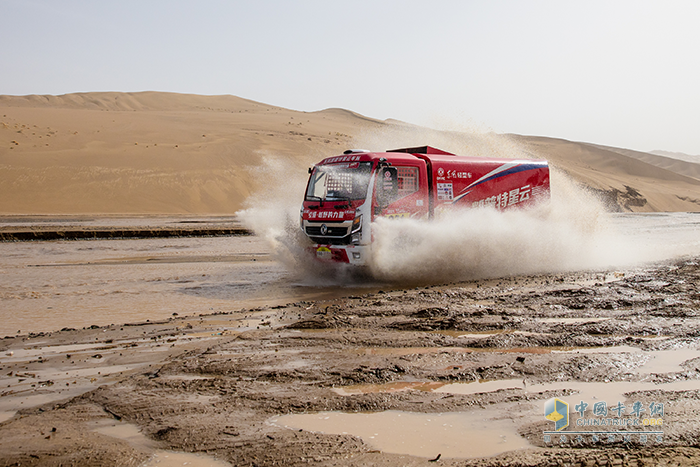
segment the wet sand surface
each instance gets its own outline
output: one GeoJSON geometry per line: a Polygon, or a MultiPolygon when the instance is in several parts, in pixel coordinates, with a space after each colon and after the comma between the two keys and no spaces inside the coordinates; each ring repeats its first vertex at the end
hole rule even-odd
{"type": "MultiPolygon", "coordinates": [[[[358,284],[354,287],[319,286],[303,278],[292,278],[271,253],[269,244],[259,237],[249,236],[205,237],[11,242],[0,242],[0,337],[91,326],[166,319],[174,314],[185,315],[232,311],[261,306],[272,306],[308,298],[331,298],[373,289],[371,284],[358,284]]],[[[162,218],[155,221],[151,218],[136,219],[48,218],[32,219],[5,218],[5,225],[22,225],[25,229],[50,225],[52,229],[107,228],[115,224],[122,229],[143,229],[149,220],[151,229],[164,229],[178,222],[196,222],[191,219],[162,218]]],[[[195,220],[206,225],[213,221],[195,220]]]]}
{"type": "Polygon", "coordinates": [[[252,235],[252,232],[242,227],[237,217],[233,216],[204,217],[198,216],[146,216],[138,217],[70,216],[58,216],[42,215],[28,216],[16,215],[14,216],[0,216],[0,241],[21,241],[44,240],[125,238],[161,238],[197,236],[252,235]]]}
{"type": "MultiPolygon", "coordinates": [[[[4,312],[10,304],[39,301],[20,336],[13,330],[0,345],[0,465],[162,465],[168,459],[192,465],[364,465],[516,465],[693,465],[700,463],[697,414],[700,410],[700,293],[700,256],[692,255],[632,268],[514,277],[405,288],[347,290],[341,296],[325,297],[331,290],[290,285],[286,293],[283,284],[295,284],[256,238],[241,239],[227,251],[216,238],[75,242],[3,244],[3,292],[21,293],[21,282],[57,280],[55,295],[2,299],[4,312]],[[59,321],[41,324],[39,311],[53,301],[84,310],[113,296],[96,294],[96,281],[104,281],[104,290],[133,288],[132,298],[104,305],[122,310],[105,322],[63,322],[76,329],[57,330],[59,321]],[[182,277],[196,286],[222,287],[248,273],[255,284],[255,271],[276,295],[259,288],[230,299],[239,288],[231,287],[200,295],[183,293],[182,277]],[[552,418],[545,418],[545,402],[555,397],[568,403],[569,428],[557,433],[552,418]],[[213,260],[251,253],[260,261],[213,260]],[[47,260],[36,248],[65,250],[47,260]],[[594,404],[607,402],[607,416],[593,414],[594,404]],[[619,420],[604,426],[585,424],[586,420],[619,420]],[[73,272],[42,276],[46,270],[73,272]],[[152,257],[162,258],[156,265],[143,260],[152,257]],[[36,268],[20,263],[55,264],[36,268]],[[145,282],[158,274],[167,280],[145,282]],[[262,264],[275,273],[257,271],[262,264]],[[579,414],[580,401],[590,405],[579,414]],[[14,267],[7,254],[15,253],[14,267]]],[[[647,235],[670,219],[653,217],[657,226],[648,223],[634,235],[647,235]]]]}

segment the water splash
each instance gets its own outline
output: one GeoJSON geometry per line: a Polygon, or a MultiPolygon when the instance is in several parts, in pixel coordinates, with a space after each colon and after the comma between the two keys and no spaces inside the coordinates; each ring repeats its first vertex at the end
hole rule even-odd
{"type": "MultiPolygon", "coordinates": [[[[620,232],[598,199],[555,168],[551,168],[551,201],[533,209],[502,212],[489,209],[457,210],[431,222],[409,219],[378,219],[374,225],[373,259],[368,269],[370,280],[408,285],[489,278],[523,274],[550,273],[579,270],[626,267],[683,254],[679,249],[658,248],[662,241],[631,238],[620,232]]],[[[256,174],[265,178],[266,186],[247,200],[248,209],[238,213],[245,225],[270,242],[276,257],[306,285],[357,284],[356,269],[321,265],[305,249],[311,244],[299,228],[299,212],[306,181],[307,172],[285,158],[266,157],[264,166],[256,169],[256,174]]],[[[421,128],[392,126],[392,131],[369,131],[354,141],[357,145],[375,150],[428,144],[463,155],[520,158],[538,156],[526,153],[511,138],[490,133],[441,132],[421,128]]]]}

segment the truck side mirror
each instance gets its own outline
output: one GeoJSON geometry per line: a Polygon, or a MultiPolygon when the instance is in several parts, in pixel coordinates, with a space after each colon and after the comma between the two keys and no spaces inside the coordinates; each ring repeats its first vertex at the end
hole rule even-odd
{"type": "Polygon", "coordinates": [[[377,192],[378,204],[382,207],[389,205],[398,197],[398,172],[396,167],[384,167],[379,172],[377,192]]]}

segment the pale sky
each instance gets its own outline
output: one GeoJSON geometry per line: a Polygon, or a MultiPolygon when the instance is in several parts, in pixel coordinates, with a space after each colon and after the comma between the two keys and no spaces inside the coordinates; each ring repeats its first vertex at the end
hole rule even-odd
{"type": "Polygon", "coordinates": [[[430,127],[456,129],[475,127],[501,132],[554,137],[647,151],[658,149],[700,155],[700,1],[586,0],[395,1],[273,0],[230,1],[126,0],[0,0],[0,95],[55,94],[95,91],[164,91],[213,95],[230,94],[295,110],[312,111],[338,106],[378,119],[393,118],[430,127]]]}

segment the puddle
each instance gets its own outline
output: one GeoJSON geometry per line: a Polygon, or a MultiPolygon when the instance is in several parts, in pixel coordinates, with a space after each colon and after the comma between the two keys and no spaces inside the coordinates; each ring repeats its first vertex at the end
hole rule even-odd
{"type": "Polygon", "coordinates": [[[637,369],[638,372],[644,374],[655,374],[672,373],[684,371],[684,369],[681,365],[683,362],[700,357],[700,350],[694,349],[677,349],[648,352],[644,352],[652,357],[646,362],[643,366],[637,369]]]}
{"type": "Polygon", "coordinates": [[[66,390],[65,393],[55,392],[43,393],[27,395],[22,395],[16,396],[11,399],[0,401],[0,413],[10,413],[8,409],[25,409],[77,396],[81,393],[86,391],[81,388],[77,390],[66,390]]]}
{"type": "Polygon", "coordinates": [[[491,332],[487,333],[454,333],[453,337],[469,339],[483,339],[497,335],[503,333],[496,333],[491,332]]]}
{"type": "Polygon", "coordinates": [[[333,388],[334,392],[339,395],[344,396],[374,393],[387,393],[412,390],[427,391],[432,391],[444,385],[445,383],[425,381],[415,381],[411,382],[395,382],[380,384],[363,384],[346,386],[339,388],[333,388]]]}
{"type": "Polygon", "coordinates": [[[431,414],[394,411],[386,411],[377,413],[353,413],[327,412],[312,414],[295,414],[276,417],[267,421],[273,425],[293,429],[301,429],[314,432],[339,435],[348,434],[362,438],[367,444],[383,452],[433,458],[439,454],[445,458],[486,457],[513,450],[533,448],[528,442],[518,435],[515,421],[508,419],[493,419],[480,412],[470,412],[431,414]]]}
{"type": "Polygon", "coordinates": [[[80,352],[99,349],[113,348],[116,346],[102,343],[92,343],[88,344],[82,344],[60,345],[39,347],[36,345],[31,348],[14,349],[6,351],[0,357],[4,363],[12,363],[40,357],[45,358],[54,357],[60,354],[80,352]]]}
{"type": "Polygon", "coordinates": [[[120,365],[100,366],[89,368],[83,368],[67,371],[63,371],[56,369],[51,369],[32,372],[36,374],[38,379],[54,379],[63,378],[67,379],[84,377],[101,376],[105,376],[117,373],[122,373],[127,372],[144,365],[145,364],[120,365]]]}
{"type": "Polygon", "coordinates": [[[598,322],[608,320],[612,318],[606,317],[562,317],[560,318],[537,318],[536,320],[540,322],[546,323],[565,324],[575,324],[593,322],[598,322]]]}
{"type": "MultiPolygon", "coordinates": [[[[675,373],[685,371],[681,365],[683,362],[697,358],[700,358],[700,350],[696,349],[682,348],[669,350],[653,351],[643,351],[639,348],[627,346],[615,346],[613,347],[608,347],[577,349],[567,350],[562,352],[569,353],[584,353],[588,354],[605,353],[635,353],[650,357],[644,364],[634,370],[638,374],[654,374],[675,373]]],[[[556,350],[552,352],[560,352],[556,350]]]]}
{"type": "Polygon", "coordinates": [[[180,467],[184,466],[199,467],[230,467],[232,464],[203,455],[188,453],[169,451],[164,451],[160,450],[155,452],[153,456],[145,463],[140,467],[180,467]]]}
{"type": "MultiPolygon", "coordinates": [[[[529,392],[539,392],[549,390],[574,389],[580,391],[592,391],[591,396],[596,397],[595,393],[604,394],[609,393],[618,397],[623,393],[637,390],[660,389],[677,390],[700,389],[700,381],[689,381],[685,387],[680,380],[673,388],[667,384],[657,385],[653,383],[631,382],[559,382],[529,386],[521,379],[509,379],[510,380],[480,381],[447,384],[430,381],[401,381],[379,384],[364,384],[333,388],[334,393],[342,396],[373,393],[386,393],[411,390],[430,391],[465,395],[491,392],[503,389],[525,389],[529,392]]],[[[405,355],[414,353],[490,351],[497,352],[546,352],[596,354],[636,354],[650,357],[645,363],[635,369],[636,374],[674,373],[683,371],[682,362],[700,357],[700,349],[680,349],[648,352],[632,346],[617,346],[610,347],[565,349],[539,349],[535,348],[519,349],[420,348],[400,348],[364,349],[364,353],[399,355],[405,355]]]]}
{"type": "Polygon", "coordinates": [[[475,350],[469,348],[455,347],[386,347],[370,347],[356,350],[361,355],[375,355],[398,356],[403,356],[415,354],[444,353],[460,352],[465,353],[473,352],[475,350]]]}
{"type": "Polygon", "coordinates": [[[451,337],[460,338],[472,338],[476,339],[481,338],[485,338],[500,334],[510,333],[514,332],[509,330],[499,329],[500,330],[477,331],[469,333],[464,331],[452,330],[447,330],[429,331],[432,333],[446,335],[451,337]]]}
{"type": "Polygon", "coordinates": [[[563,350],[566,348],[554,347],[514,347],[508,348],[490,347],[485,348],[473,348],[469,350],[476,352],[503,353],[516,353],[539,354],[546,354],[558,349],[563,350]]]}
{"type": "Polygon", "coordinates": [[[509,380],[477,381],[469,383],[456,383],[446,384],[434,390],[434,392],[466,395],[482,393],[493,392],[504,389],[524,389],[524,383],[522,379],[511,379],[509,380]]]}
{"type": "Polygon", "coordinates": [[[154,443],[141,433],[138,427],[134,425],[126,423],[116,423],[110,421],[110,425],[102,426],[94,430],[99,433],[126,441],[134,447],[144,448],[148,448],[152,447],[154,443]]]}
{"type": "MultiPolygon", "coordinates": [[[[572,381],[538,384],[527,387],[527,392],[533,393],[571,389],[577,391],[576,395],[566,396],[570,400],[601,400],[609,403],[623,402],[626,400],[625,393],[656,390],[661,391],[679,391],[700,390],[700,380],[687,380],[685,381],[677,381],[669,383],[659,384],[648,382],[597,382],[593,383],[572,381]]],[[[449,392],[445,386],[445,392],[449,392]]],[[[573,407],[570,407],[570,411],[573,411],[573,407]]]]}
{"type": "Polygon", "coordinates": [[[455,330],[448,330],[426,331],[433,334],[440,334],[456,338],[475,339],[482,339],[505,334],[531,336],[546,336],[550,335],[549,333],[533,332],[508,329],[499,329],[495,330],[475,331],[470,332],[455,330]]]}
{"type": "MultiPolygon", "coordinates": [[[[153,456],[140,467],[179,467],[185,465],[195,467],[232,467],[228,462],[221,461],[209,456],[197,454],[162,450],[154,450],[153,456]]],[[[109,436],[120,439],[127,442],[137,448],[148,450],[153,450],[154,442],[149,439],[141,433],[137,426],[131,424],[109,421],[108,425],[98,427],[93,431],[109,436]]]]}
{"type": "Polygon", "coordinates": [[[575,348],[564,350],[553,350],[552,353],[571,353],[594,354],[621,353],[642,353],[641,349],[635,347],[627,346],[613,346],[609,347],[602,347],[580,348],[575,348]]]}
{"type": "Polygon", "coordinates": [[[514,347],[510,348],[488,347],[479,348],[475,347],[397,347],[393,348],[389,347],[369,347],[367,348],[353,349],[352,352],[361,355],[405,356],[415,354],[448,353],[470,353],[474,352],[513,353],[544,354],[557,350],[567,351],[573,348],[555,347],[514,347]]]}
{"type": "MultiPolygon", "coordinates": [[[[56,367],[49,367],[42,369],[30,369],[23,371],[16,371],[0,376],[0,384],[4,389],[3,396],[0,400],[0,413],[21,408],[28,408],[77,396],[100,385],[113,383],[125,374],[139,368],[147,367],[147,362],[127,365],[101,365],[87,368],[83,367],[75,368],[71,365],[64,364],[64,368],[56,367]]],[[[90,359],[98,362],[102,359],[90,359]]],[[[85,365],[85,361],[78,364],[85,365]]]]}
{"type": "Polygon", "coordinates": [[[161,375],[160,378],[164,380],[179,380],[186,381],[201,380],[205,380],[210,379],[209,377],[193,374],[177,374],[175,375],[161,375]]]}
{"type": "MultiPolygon", "coordinates": [[[[76,328],[133,322],[167,320],[175,312],[182,316],[191,314],[192,310],[229,312],[237,309],[280,306],[299,301],[312,301],[342,298],[348,295],[375,292],[380,284],[339,287],[331,280],[328,284],[306,283],[290,279],[283,264],[275,261],[264,238],[251,237],[210,237],[134,239],[129,241],[117,240],[0,243],[0,271],[4,271],[1,296],[12,299],[14,312],[5,315],[0,322],[0,337],[37,332],[51,332],[65,327],[76,328]],[[40,264],[46,267],[27,267],[40,264]],[[72,266],[59,267],[58,263],[72,266]]],[[[171,228],[155,218],[147,228],[171,228]]]]}
{"type": "Polygon", "coordinates": [[[626,398],[624,394],[633,392],[658,390],[663,391],[679,391],[700,390],[700,380],[688,380],[659,384],[648,382],[590,382],[568,381],[528,385],[524,384],[522,380],[505,380],[501,381],[492,381],[484,383],[456,383],[446,384],[432,391],[442,393],[466,395],[497,391],[501,389],[520,389],[532,394],[550,391],[574,390],[576,394],[566,397],[571,400],[577,399],[584,400],[603,400],[609,403],[624,402],[626,398]]]}
{"type": "MultiPolygon", "coordinates": [[[[492,456],[508,451],[533,447],[527,441],[518,435],[516,421],[522,424],[525,419],[513,415],[524,408],[515,408],[515,412],[500,410],[495,406],[476,412],[431,414],[391,411],[376,413],[352,413],[330,412],[287,415],[270,419],[269,423],[276,426],[337,435],[348,434],[359,437],[373,448],[389,453],[404,454],[433,458],[440,454],[444,457],[483,457],[492,456]],[[505,419],[497,418],[504,413],[510,418],[505,419]]],[[[656,384],[649,382],[588,382],[568,381],[528,385],[522,380],[509,380],[445,384],[430,382],[412,382],[377,385],[359,385],[333,389],[339,395],[349,395],[372,392],[385,392],[409,390],[419,390],[462,395],[485,393],[506,389],[513,389],[533,394],[549,391],[571,390],[577,393],[565,397],[570,404],[570,412],[574,412],[577,401],[605,401],[610,405],[627,400],[625,394],[644,391],[679,391],[700,390],[700,380],[675,381],[670,383],[656,384]]],[[[539,416],[540,408],[537,402],[537,411],[526,404],[524,418],[539,416]]]]}
{"type": "Polygon", "coordinates": [[[116,366],[111,368],[107,367],[99,367],[92,369],[82,369],[66,372],[51,370],[34,371],[30,373],[18,373],[13,377],[0,378],[0,383],[9,382],[8,388],[0,400],[0,414],[19,408],[23,409],[75,397],[100,385],[113,382],[129,369],[137,366],[116,366]]]}
{"type": "Polygon", "coordinates": [[[430,381],[393,382],[380,384],[362,384],[333,388],[334,392],[339,395],[344,396],[374,393],[387,393],[412,390],[431,392],[459,394],[465,395],[492,392],[504,389],[523,389],[525,385],[522,379],[511,379],[509,380],[483,380],[466,383],[446,383],[430,381]]]}

